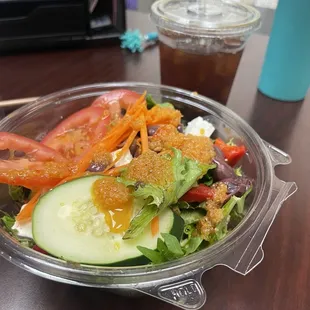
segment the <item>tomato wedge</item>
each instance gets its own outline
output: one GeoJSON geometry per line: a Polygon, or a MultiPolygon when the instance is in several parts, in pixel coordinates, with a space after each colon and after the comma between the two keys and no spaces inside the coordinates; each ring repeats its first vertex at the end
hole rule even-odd
{"type": "Polygon", "coordinates": [[[246,151],[246,149],[244,145],[239,146],[235,145],[229,145],[225,143],[222,139],[218,138],[217,138],[214,143],[214,144],[220,148],[223,153],[224,156],[230,166],[232,166],[236,165],[239,160],[245,155],[246,151]]]}
{"type": "Polygon", "coordinates": [[[55,150],[47,146],[40,144],[40,143],[28,138],[20,136],[16,134],[7,132],[0,132],[0,150],[5,150],[7,149],[12,150],[16,150],[25,152],[29,157],[38,161],[52,161],[61,162],[66,159],[62,156],[55,150]]]}
{"type": "Polygon", "coordinates": [[[23,186],[30,189],[36,189],[46,187],[53,187],[66,177],[72,173],[66,162],[56,163],[58,162],[33,162],[26,160],[16,160],[8,161],[4,160],[0,162],[0,183],[6,183],[6,184],[23,186]]]}
{"type": "Polygon", "coordinates": [[[47,145],[61,153],[66,158],[70,160],[76,159],[88,149],[94,140],[98,140],[102,138],[107,131],[110,120],[110,115],[105,109],[98,107],[88,107],[73,114],[64,120],[43,139],[40,143],[47,145]]]}
{"type": "Polygon", "coordinates": [[[94,107],[101,107],[106,109],[108,108],[110,112],[112,119],[121,116],[121,109],[125,109],[126,110],[133,104],[141,97],[141,95],[133,91],[128,90],[124,89],[120,89],[118,90],[114,90],[106,93],[97,98],[92,104],[91,106],[94,107]]]}
{"type": "Polygon", "coordinates": [[[208,199],[212,199],[214,196],[214,190],[211,188],[203,184],[200,184],[196,187],[192,188],[186,193],[183,196],[180,200],[182,201],[189,202],[203,202],[207,200],[208,199]]]}

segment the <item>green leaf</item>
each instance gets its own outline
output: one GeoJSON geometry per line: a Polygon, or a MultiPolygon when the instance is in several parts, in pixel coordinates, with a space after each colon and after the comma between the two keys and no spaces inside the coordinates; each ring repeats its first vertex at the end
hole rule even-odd
{"type": "Polygon", "coordinates": [[[185,240],[184,246],[181,246],[180,243],[176,237],[170,234],[166,233],[162,233],[163,240],[160,238],[158,238],[157,243],[157,249],[155,250],[148,249],[144,247],[139,246],[137,247],[140,252],[155,264],[156,264],[177,259],[195,252],[199,248],[203,241],[203,239],[199,237],[190,237],[185,240]]]}
{"type": "Polygon", "coordinates": [[[174,109],[174,106],[170,103],[166,102],[162,103],[157,103],[150,94],[147,94],[146,97],[147,108],[150,109],[157,105],[159,105],[161,107],[166,108],[170,108],[174,109]]]}
{"type": "Polygon", "coordinates": [[[196,229],[194,224],[188,224],[184,226],[184,233],[189,236],[193,235],[192,234],[195,230],[196,229]]]}
{"type": "Polygon", "coordinates": [[[185,255],[188,255],[195,252],[199,247],[203,241],[203,239],[199,237],[192,237],[186,244],[184,247],[185,253],[185,255]]]}
{"type": "Polygon", "coordinates": [[[199,162],[182,157],[181,151],[173,148],[174,156],[171,160],[171,157],[167,158],[171,163],[173,172],[174,180],[165,186],[162,186],[150,184],[145,184],[141,185],[136,188],[135,187],[136,182],[126,180],[126,176],[118,180],[128,186],[134,186],[135,189],[133,193],[134,197],[143,199],[145,203],[142,209],[132,220],[129,227],[124,236],[123,239],[128,239],[137,237],[145,228],[149,224],[153,217],[157,216],[164,209],[169,206],[177,203],[179,199],[187,192],[208,169],[209,165],[201,165],[199,162]]]}
{"type": "Polygon", "coordinates": [[[195,223],[197,222],[206,215],[206,212],[202,209],[189,210],[183,209],[185,210],[182,210],[180,215],[184,221],[185,225],[195,223]]]}
{"type": "Polygon", "coordinates": [[[1,219],[7,231],[11,232],[12,230],[13,225],[14,227],[15,222],[15,218],[12,217],[8,215],[6,215],[1,218],[1,219]]]}
{"type": "Polygon", "coordinates": [[[175,255],[170,251],[169,250],[167,246],[164,241],[160,238],[158,238],[157,243],[157,249],[161,255],[163,258],[164,256],[165,261],[168,261],[176,259],[175,255]]]}
{"type": "Polygon", "coordinates": [[[166,233],[163,233],[161,234],[167,247],[169,251],[175,255],[176,257],[180,257],[184,255],[178,239],[174,236],[170,234],[166,233]]]}
{"type": "Polygon", "coordinates": [[[239,167],[234,169],[235,174],[240,177],[244,174],[243,173],[241,166],[239,167]]]}
{"type": "Polygon", "coordinates": [[[232,196],[224,205],[222,208],[224,218],[228,216],[233,209],[237,202],[236,199],[237,197],[236,196],[232,196]]]}
{"type": "Polygon", "coordinates": [[[205,185],[210,187],[214,182],[213,178],[210,174],[206,174],[203,178],[200,183],[206,184],[205,185]]]}
{"type": "Polygon", "coordinates": [[[162,188],[158,186],[156,186],[149,184],[145,184],[147,185],[140,185],[133,193],[134,197],[139,198],[141,198],[147,201],[148,201],[147,205],[154,205],[158,206],[162,204],[164,201],[164,196],[165,194],[162,188]]]}
{"type": "Polygon", "coordinates": [[[172,161],[173,163],[173,170],[175,182],[174,184],[177,200],[183,196],[195,183],[200,178],[208,171],[210,165],[201,164],[197,161],[193,160],[183,157],[181,151],[177,150],[178,149],[173,148],[174,156],[172,161]]]}
{"type": "Polygon", "coordinates": [[[164,259],[158,251],[149,249],[145,247],[139,246],[137,246],[137,248],[145,257],[149,259],[152,263],[157,264],[161,263],[165,261],[164,259]]]}
{"type": "Polygon", "coordinates": [[[141,234],[144,230],[145,228],[158,213],[159,210],[157,205],[153,204],[149,204],[145,206],[140,210],[140,211],[132,220],[130,224],[130,226],[123,237],[124,241],[126,239],[131,239],[136,237],[141,234]]]}
{"type": "Polygon", "coordinates": [[[175,206],[179,208],[180,209],[193,209],[193,208],[188,202],[182,201],[178,201],[174,206],[173,204],[173,208],[175,206]]]}
{"type": "Polygon", "coordinates": [[[245,212],[244,208],[245,202],[245,200],[249,193],[251,192],[252,188],[251,188],[246,192],[244,193],[242,197],[240,197],[232,196],[228,202],[222,207],[224,217],[222,221],[215,227],[215,233],[210,235],[208,239],[209,243],[211,244],[222,239],[227,235],[228,231],[228,225],[230,221],[231,217],[231,213],[235,219],[237,215],[239,218],[239,222],[243,217],[245,212]]]}
{"type": "Polygon", "coordinates": [[[250,188],[242,195],[243,196],[239,198],[234,196],[237,204],[237,209],[236,209],[238,213],[244,215],[245,211],[244,208],[245,204],[245,200],[246,198],[252,190],[252,187],[250,188]]]}
{"type": "Polygon", "coordinates": [[[6,231],[19,242],[23,245],[27,247],[32,248],[34,244],[34,241],[28,238],[20,237],[17,234],[17,232],[13,227],[15,223],[15,218],[7,214],[5,214],[1,219],[2,222],[6,231]]]}
{"type": "Polygon", "coordinates": [[[18,203],[20,204],[24,204],[29,198],[30,192],[30,190],[20,186],[9,185],[8,187],[9,191],[9,194],[12,199],[13,200],[18,203]]]}
{"type": "Polygon", "coordinates": [[[159,107],[165,108],[169,108],[174,109],[174,107],[171,103],[167,102],[159,104],[161,106],[159,107]]]}
{"type": "Polygon", "coordinates": [[[209,165],[207,173],[200,179],[199,183],[200,183],[204,184],[208,186],[211,186],[214,182],[212,175],[212,170],[216,168],[217,166],[216,164],[212,164],[210,165],[209,165]]]}
{"type": "Polygon", "coordinates": [[[147,94],[146,97],[147,108],[150,109],[156,105],[156,103],[153,98],[150,94],[147,94]]]}

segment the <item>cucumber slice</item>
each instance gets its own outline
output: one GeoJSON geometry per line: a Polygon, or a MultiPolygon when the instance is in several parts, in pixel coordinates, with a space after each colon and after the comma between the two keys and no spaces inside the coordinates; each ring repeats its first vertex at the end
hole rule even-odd
{"type": "MultiPolygon", "coordinates": [[[[34,241],[38,246],[54,256],[69,261],[80,263],[98,265],[113,265],[124,266],[146,264],[148,261],[137,248],[138,245],[147,247],[151,249],[156,249],[157,245],[157,240],[162,232],[171,233],[179,237],[183,230],[184,222],[168,208],[159,215],[159,221],[160,233],[154,236],[152,235],[150,226],[137,238],[129,240],[122,240],[123,234],[110,233],[104,219],[104,215],[98,211],[96,207],[92,204],[91,189],[93,182],[105,176],[96,175],[84,177],[68,182],[57,187],[45,194],[38,202],[33,213],[32,222],[34,241]]],[[[134,201],[134,208],[139,208],[139,201],[134,201]]]]}

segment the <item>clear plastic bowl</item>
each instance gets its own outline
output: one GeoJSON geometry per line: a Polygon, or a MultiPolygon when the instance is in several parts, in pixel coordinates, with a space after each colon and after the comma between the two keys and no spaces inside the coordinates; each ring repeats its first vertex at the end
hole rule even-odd
{"type": "MultiPolygon", "coordinates": [[[[226,139],[233,137],[246,145],[248,152],[242,163],[243,171],[256,180],[253,192],[247,201],[247,214],[240,224],[224,239],[208,248],[192,255],[165,264],[130,267],[104,267],[75,264],[41,254],[28,248],[22,246],[0,227],[0,254],[5,258],[18,266],[35,274],[55,281],[84,286],[113,289],[120,293],[127,291],[139,291],[156,297],[185,309],[198,309],[205,303],[206,295],[200,281],[203,272],[217,265],[224,265],[239,273],[245,275],[263,260],[262,243],[283,201],[296,191],[297,187],[294,182],[285,182],[280,180],[275,176],[274,167],[279,164],[288,164],[292,161],[289,156],[280,150],[263,141],[251,127],[237,115],[227,108],[205,97],[183,90],[166,86],[143,83],[113,83],[83,86],[62,91],[43,97],[34,102],[19,109],[0,121],[0,131],[14,132],[38,140],[64,118],[78,110],[89,105],[96,97],[110,90],[124,88],[142,93],[145,90],[159,101],[168,101],[174,104],[176,108],[181,110],[185,120],[190,120],[200,115],[213,123],[216,129],[216,135],[226,139]]],[[[10,213],[18,211],[8,195],[7,185],[0,185],[1,209],[10,213]]]]}

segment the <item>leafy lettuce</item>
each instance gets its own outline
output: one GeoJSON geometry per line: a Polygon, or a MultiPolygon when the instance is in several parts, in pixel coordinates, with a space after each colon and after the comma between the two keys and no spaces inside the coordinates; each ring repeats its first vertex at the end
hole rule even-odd
{"type": "Polygon", "coordinates": [[[236,218],[238,218],[238,223],[244,217],[245,213],[245,200],[248,195],[252,190],[252,187],[246,191],[241,197],[232,196],[225,204],[222,208],[223,212],[223,216],[224,216],[222,220],[215,228],[215,232],[209,235],[208,240],[210,244],[212,244],[222,239],[227,235],[228,231],[228,225],[230,221],[232,216],[236,218]]]}
{"type": "Polygon", "coordinates": [[[173,149],[174,156],[166,159],[171,161],[173,176],[173,181],[166,186],[162,186],[151,184],[141,184],[138,182],[132,181],[125,178],[121,178],[118,180],[127,186],[131,186],[135,188],[133,194],[135,198],[140,198],[144,200],[144,204],[142,208],[132,220],[129,227],[124,236],[123,239],[130,239],[134,238],[144,231],[145,227],[149,224],[151,220],[167,207],[177,202],[192,186],[196,184],[197,180],[205,174],[209,168],[209,165],[205,165],[201,164],[197,161],[186,158],[182,156],[181,151],[173,149]]]}
{"type": "Polygon", "coordinates": [[[18,233],[13,227],[15,223],[15,218],[6,213],[2,211],[1,212],[5,214],[4,215],[1,219],[0,217],[0,223],[2,223],[3,227],[9,234],[23,245],[27,247],[28,247],[32,248],[34,244],[34,241],[28,238],[18,236],[18,233]]]}
{"type": "Polygon", "coordinates": [[[146,97],[147,108],[150,109],[157,105],[160,105],[161,107],[165,107],[174,109],[174,106],[170,103],[167,102],[163,103],[157,103],[150,94],[147,94],[146,97]]]}
{"type": "Polygon", "coordinates": [[[9,185],[9,194],[12,199],[13,200],[19,205],[21,205],[25,203],[29,198],[30,194],[30,190],[20,186],[9,185]]]}

